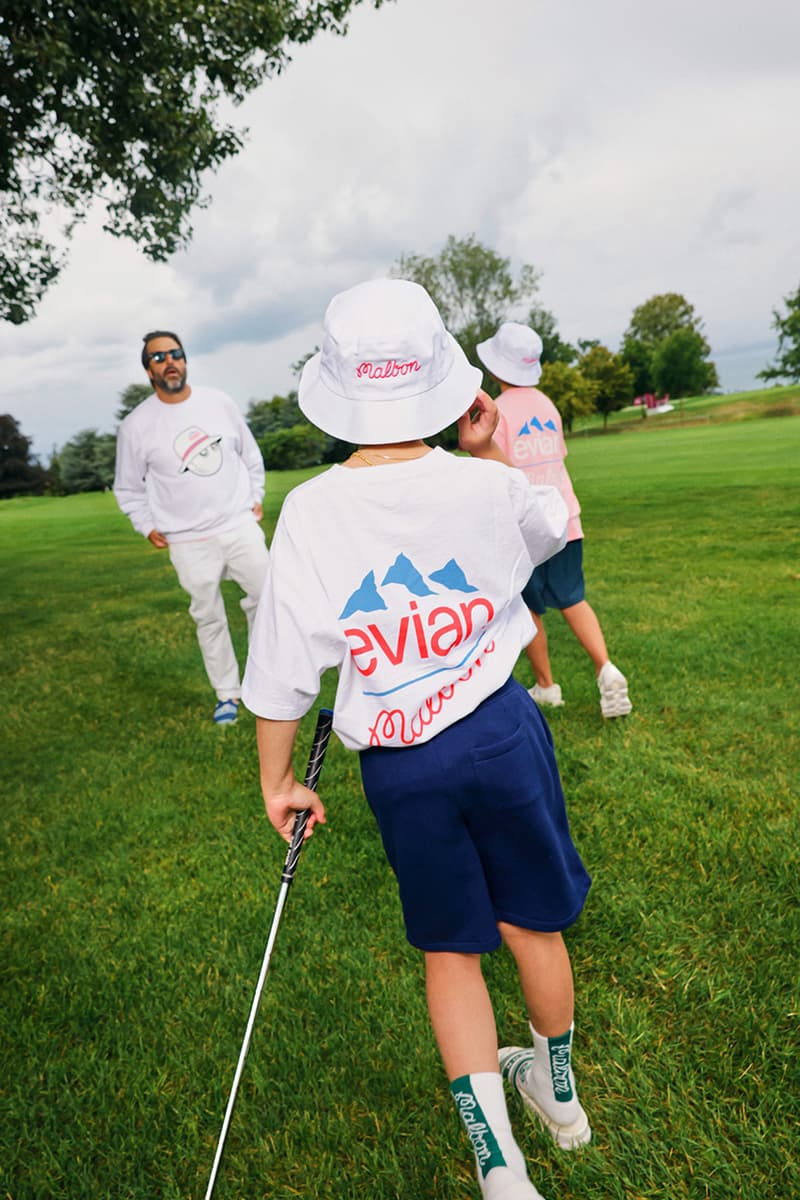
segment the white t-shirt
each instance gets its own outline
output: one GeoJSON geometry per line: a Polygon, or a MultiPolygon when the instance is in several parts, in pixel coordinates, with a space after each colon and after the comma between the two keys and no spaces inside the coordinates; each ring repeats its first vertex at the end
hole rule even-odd
{"type": "Polygon", "coordinates": [[[254,520],[253,505],[262,503],[265,471],[261,454],[239,408],[225,392],[205,387],[192,387],[190,397],[176,404],[164,403],[154,392],[125,417],[118,430],[114,492],[121,510],[129,517],[135,529],[144,536],[157,529],[172,543],[201,539],[232,530],[248,520],[254,520]]]}
{"type": "Polygon", "coordinates": [[[255,621],[243,686],[246,707],[262,717],[287,721],[301,716],[314,704],[323,670],[339,669],[333,729],[350,749],[420,744],[470,712],[509,678],[520,651],[533,635],[532,619],[519,594],[535,566],[564,547],[568,512],[556,488],[531,486],[521,473],[496,462],[457,457],[438,449],[415,461],[358,469],[336,466],[287,494],[271,547],[269,571],[255,621]]]}

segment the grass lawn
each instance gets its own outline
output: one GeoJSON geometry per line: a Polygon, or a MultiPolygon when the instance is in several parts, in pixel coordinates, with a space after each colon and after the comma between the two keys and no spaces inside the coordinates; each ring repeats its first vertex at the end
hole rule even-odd
{"type": "Polygon", "coordinates": [[[707,394],[673,401],[671,412],[652,413],[635,406],[629,406],[610,414],[605,429],[602,414],[596,413],[575,420],[575,433],[588,435],[606,432],[652,432],[668,427],[720,421],[728,422],[800,414],[800,387],[794,384],[737,393],[707,394]]]}
{"type": "MultiPolygon", "coordinates": [[[[577,843],[594,879],[585,913],[567,936],[577,980],[576,1069],[595,1137],[574,1156],[558,1152],[510,1099],[511,1115],[535,1182],[548,1200],[786,1200],[800,1196],[798,823],[799,489],[800,415],[780,419],[674,425],[657,437],[572,438],[569,464],[585,513],[587,594],[603,623],[612,656],[628,676],[635,710],[625,721],[602,722],[591,667],[557,614],[547,617],[552,661],[567,704],[549,713],[577,843]]],[[[0,592],[4,705],[3,797],[0,1196],[7,1200],[187,1200],[203,1195],[276,900],[285,847],[266,822],[258,791],[253,717],[245,714],[234,729],[216,730],[192,624],[169,561],[136,537],[108,494],[0,503],[0,592]]],[[[405,943],[395,888],[360,790],[356,758],[333,739],[320,783],[330,820],[303,852],[273,958],[216,1191],[219,1200],[469,1200],[478,1196],[468,1147],[427,1026],[420,956],[405,943]]],[[[509,956],[502,950],[485,961],[502,1044],[525,1041],[526,1024],[509,956]]],[[[304,473],[269,476],[265,523],[270,534],[284,494],[304,473]]],[[[316,715],[304,721],[297,765],[302,771],[316,715]]],[[[246,628],[230,588],[232,621],[242,654],[246,628]]],[[[322,701],[332,702],[334,680],[325,676],[322,701]]],[[[532,682],[523,656],[518,677],[532,682]]]]}

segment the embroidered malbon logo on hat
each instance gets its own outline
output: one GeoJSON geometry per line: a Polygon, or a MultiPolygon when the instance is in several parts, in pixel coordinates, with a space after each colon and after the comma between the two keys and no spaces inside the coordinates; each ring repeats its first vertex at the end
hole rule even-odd
{"type": "Polygon", "coordinates": [[[424,288],[408,280],[379,279],[362,283],[334,297],[325,314],[322,350],[308,361],[301,376],[298,399],[302,412],[324,432],[346,441],[373,444],[419,439],[440,431],[468,410],[481,384],[481,372],[470,365],[463,352],[445,328],[436,307],[424,288]]]}
{"type": "Polygon", "coordinates": [[[399,375],[406,375],[412,372],[417,372],[421,370],[418,360],[412,360],[402,363],[398,363],[393,359],[381,365],[376,365],[371,362],[361,362],[356,369],[356,377],[366,376],[371,379],[383,379],[394,378],[399,375]]]}

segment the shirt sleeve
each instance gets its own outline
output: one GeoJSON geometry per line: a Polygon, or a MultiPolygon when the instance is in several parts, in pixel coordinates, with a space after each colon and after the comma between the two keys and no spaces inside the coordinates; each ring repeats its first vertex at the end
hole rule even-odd
{"type": "Polygon", "coordinates": [[[568,508],[558,489],[550,486],[529,484],[521,471],[512,469],[507,472],[511,501],[520,529],[534,567],[550,558],[564,547],[567,540],[568,508]]]}
{"type": "Polygon", "coordinates": [[[117,434],[115,474],[113,489],[114,495],[121,510],[130,520],[135,530],[145,537],[156,528],[149,503],[145,484],[146,464],[139,448],[137,440],[123,422],[117,434]]]}
{"type": "Polygon", "coordinates": [[[263,503],[265,480],[265,470],[262,455],[257,443],[242,413],[236,404],[230,399],[230,406],[232,418],[237,428],[240,442],[240,456],[249,476],[251,491],[251,501],[253,505],[263,503]]]}
{"type": "Polygon", "coordinates": [[[287,497],[271,544],[268,571],[254,625],[241,695],[247,707],[257,715],[276,720],[291,720],[302,716],[310,709],[319,693],[321,675],[325,670],[340,666],[347,650],[346,642],[336,621],[322,581],[313,561],[313,549],[319,536],[312,530],[304,531],[301,517],[287,497]]]}

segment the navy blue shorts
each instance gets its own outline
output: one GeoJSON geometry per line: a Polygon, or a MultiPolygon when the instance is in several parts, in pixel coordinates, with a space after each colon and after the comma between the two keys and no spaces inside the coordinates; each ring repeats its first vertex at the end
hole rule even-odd
{"type": "Polygon", "coordinates": [[[582,561],[583,557],[583,538],[568,541],[561,551],[548,560],[536,567],[531,577],[522,592],[522,597],[527,607],[539,616],[543,615],[547,608],[562,610],[582,601],[585,595],[582,561]]]}
{"type": "Polygon", "coordinates": [[[363,788],[379,826],[386,854],[397,878],[408,940],[421,950],[483,953],[497,948],[501,941],[497,926],[500,921],[539,931],[560,931],[578,918],[591,882],[572,841],[550,731],[540,711],[521,684],[512,678],[473,712],[427,742],[415,747],[367,749],[360,753],[363,788]]]}

